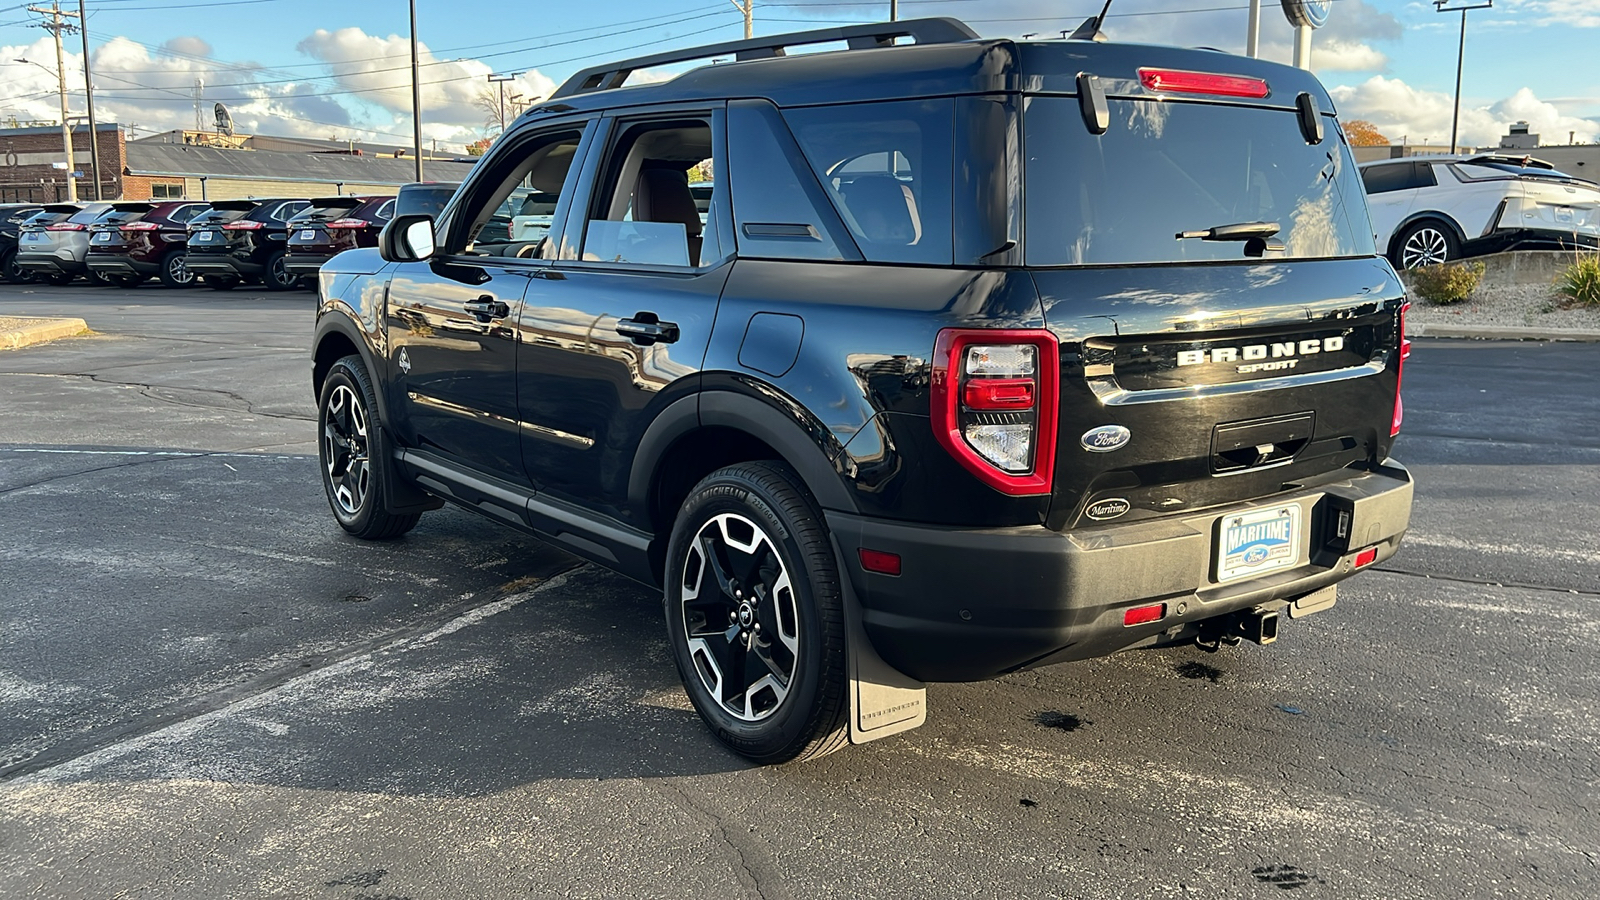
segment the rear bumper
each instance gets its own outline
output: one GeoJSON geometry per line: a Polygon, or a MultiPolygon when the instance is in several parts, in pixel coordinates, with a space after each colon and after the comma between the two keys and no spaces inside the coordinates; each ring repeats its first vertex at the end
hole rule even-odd
{"type": "Polygon", "coordinates": [[[162,264],[155,262],[148,262],[136,259],[129,255],[90,253],[86,262],[88,269],[109,274],[124,275],[154,276],[159,274],[162,264]]]}
{"type": "Polygon", "coordinates": [[[190,251],[185,255],[185,265],[188,270],[198,275],[217,275],[241,277],[261,275],[264,267],[259,263],[227,253],[197,253],[190,251]]]}
{"type": "Polygon", "coordinates": [[[79,275],[87,271],[83,260],[73,257],[68,250],[57,253],[19,251],[16,257],[17,266],[25,270],[49,274],[66,274],[79,275]]]}
{"type": "Polygon", "coordinates": [[[1376,546],[1378,562],[1393,556],[1409,524],[1413,482],[1405,468],[1391,461],[1378,469],[1311,490],[1272,497],[1271,505],[1300,504],[1305,532],[1296,566],[1222,585],[1213,579],[1214,536],[1221,518],[1263,504],[1237,504],[1199,514],[1057,532],[1039,526],[972,530],[924,527],[831,512],[826,516],[845,556],[841,563],[861,600],[866,630],[880,656],[900,670],[922,681],[976,681],[1024,668],[1106,655],[1128,648],[1184,640],[1197,634],[1203,621],[1258,607],[1273,609],[1351,576],[1357,551],[1376,546]],[[861,547],[900,554],[903,563],[900,577],[865,572],[858,561],[861,547]],[[1165,602],[1165,615],[1156,622],[1125,628],[1125,610],[1165,602]],[[1348,512],[1346,539],[1337,538],[1332,525],[1339,510],[1348,512]]]}

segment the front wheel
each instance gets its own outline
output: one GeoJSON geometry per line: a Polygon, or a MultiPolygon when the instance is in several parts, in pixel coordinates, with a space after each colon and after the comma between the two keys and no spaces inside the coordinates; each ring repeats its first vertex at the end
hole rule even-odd
{"type": "Polygon", "coordinates": [[[385,540],[399,537],[413,528],[421,518],[419,513],[395,514],[385,504],[386,485],[397,476],[381,424],[376,418],[375,392],[359,356],[347,356],[332,365],[319,396],[319,461],[327,499],[338,523],[348,533],[367,540],[385,540]]]}
{"type": "Polygon", "coordinates": [[[194,284],[196,275],[187,268],[185,254],[181,250],[169,253],[164,259],[158,274],[162,284],[170,288],[180,288],[189,287],[194,284]]]}
{"type": "Polygon", "coordinates": [[[270,291],[286,291],[294,289],[299,281],[299,276],[286,270],[285,255],[282,251],[272,255],[267,262],[264,271],[264,279],[265,287],[270,291]]]}
{"type": "Polygon", "coordinates": [[[1451,229],[1439,222],[1428,220],[1413,224],[1402,233],[1397,242],[1396,259],[1392,260],[1399,268],[1406,269],[1442,264],[1460,257],[1459,245],[1451,229]]]}
{"type": "Polygon", "coordinates": [[[675,660],[690,700],[712,732],[731,749],[763,765],[819,757],[842,747],[847,742],[846,652],[840,575],[820,512],[791,468],[779,462],[751,462],[720,469],[697,484],[683,504],[674,523],[667,553],[665,612],[675,660]]]}
{"type": "Polygon", "coordinates": [[[229,276],[206,275],[201,278],[207,288],[218,291],[228,291],[232,290],[240,284],[240,278],[229,276]]]}

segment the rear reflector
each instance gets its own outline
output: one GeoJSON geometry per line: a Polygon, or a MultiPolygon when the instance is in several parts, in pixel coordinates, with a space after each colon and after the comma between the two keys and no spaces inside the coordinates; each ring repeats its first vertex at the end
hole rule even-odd
{"type": "Polygon", "coordinates": [[[1249,77],[1179,70],[1140,68],[1139,73],[1141,82],[1145,88],[1153,91],[1190,93],[1253,98],[1265,98],[1270,92],[1269,85],[1263,80],[1249,77]]]}
{"type": "Polygon", "coordinates": [[[1361,568],[1371,564],[1375,561],[1378,553],[1378,548],[1374,546],[1365,549],[1359,552],[1356,556],[1354,564],[1355,568],[1361,568]]]}
{"type": "Polygon", "coordinates": [[[899,554],[862,548],[858,551],[862,566],[866,571],[888,575],[899,576],[902,571],[902,561],[899,554]]]}
{"type": "Polygon", "coordinates": [[[1165,604],[1161,603],[1127,610],[1124,614],[1124,627],[1144,624],[1157,621],[1165,617],[1165,604]]]}
{"type": "Polygon", "coordinates": [[[1410,303],[1406,302],[1400,309],[1399,318],[1399,357],[1397,363],[1396,390],[1391,429],[1391,437],[1397,436],[1401,429],[1403,421],[1403,404],[1401,396],[1401,388],[1404,366],[1411,353],[1412,343],[1406,335],[1405,330],[1405,323],[1406,313],[1410,307],[1410,303]]]}

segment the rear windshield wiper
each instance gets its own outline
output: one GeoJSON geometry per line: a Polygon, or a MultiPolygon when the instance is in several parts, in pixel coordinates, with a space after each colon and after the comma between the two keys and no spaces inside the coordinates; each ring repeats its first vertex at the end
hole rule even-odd
{"type": "Polygon", "coordinates": [[[1241,241],[1245,244],[1243,251],[1245,256],[1259,258],[1265,256],[1270,252],[1277,256],[1285,250],[1284,243],[1272,239],[1280,230],[1280,224],[1273,222],[1247,222],[1215,226],[1208,229],[1180,232],[1175,235],[1176,240],[1195,239],[1206,241],[1241,241]]]}
{"type": "Polygon", "coordinates": [[[1207,229],[1180,232],[1175,235],[1175,239],[1198,239],[1206,241],[1247,241],[1253,238],[1269,238],[1281,231],[1279,223],[1265,222],[1247,222],[1215,226],[1207,229]]]}

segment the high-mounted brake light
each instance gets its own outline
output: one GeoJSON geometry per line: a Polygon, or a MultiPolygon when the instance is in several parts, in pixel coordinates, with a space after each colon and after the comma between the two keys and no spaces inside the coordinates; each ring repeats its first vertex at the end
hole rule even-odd
{"type": "Polygon", "coordinates": [[[160,226],[152,222],[144,222],[143,221],[125,224],[120,226],[120,230],[138,232],[158,230],[160,226]]]}
{"type": "Polygon", "coordinates": [[[1397,365],[1396,389],[1391,428],[1391,437],[1397,436],[1401,429],[1403,418],[1403,405],[1401,395],[1401,388],[1404,366],[1411,353],[1411,340],[1406,336],[1405,325],[1406,311],[1411,307],[1408,301],[1401,308],[1399,315],[1399,357],[1397,365]]]}
{"type": "Polygon", "coordinates": [[[342,218],[327,223],[326,227],[332,229],[358,229],[368,227],[371,223],[365,219],[357,218],[342,218]]]}
{"type": "Polygon", "coordinates": [[[222,226],[222,230],[258,230],[265,227],[262,222],[245,220],[227,223],[222,226]]]}
{"type": "Polygon", "coordinates": [[[1049,493],[1051,487],[1055,452],[1058,397],[1059,344],[1053,334],[1041,329],[944,329],[937,336],[933,365],[931,418],[937,440],[962,465],[989,486],[1007,494],[1021,496],[1049,493]]]}
{"type": "Polygon", "coordinates": [[[1255,98],[1266,98],[1271,91],[1266,81],[1258,78],[1181,70],[1142,68],[1139,71],[1140,81],[1146,89],[1162,92],[1189,93],[1255,98]]]}
{"type": "Polygon", "coordinates": [[[62,222],[47,226],[46,230],[50,231],[67,232],[74,232],[87,230],[85,225],[71,222],[62,222]]]}

